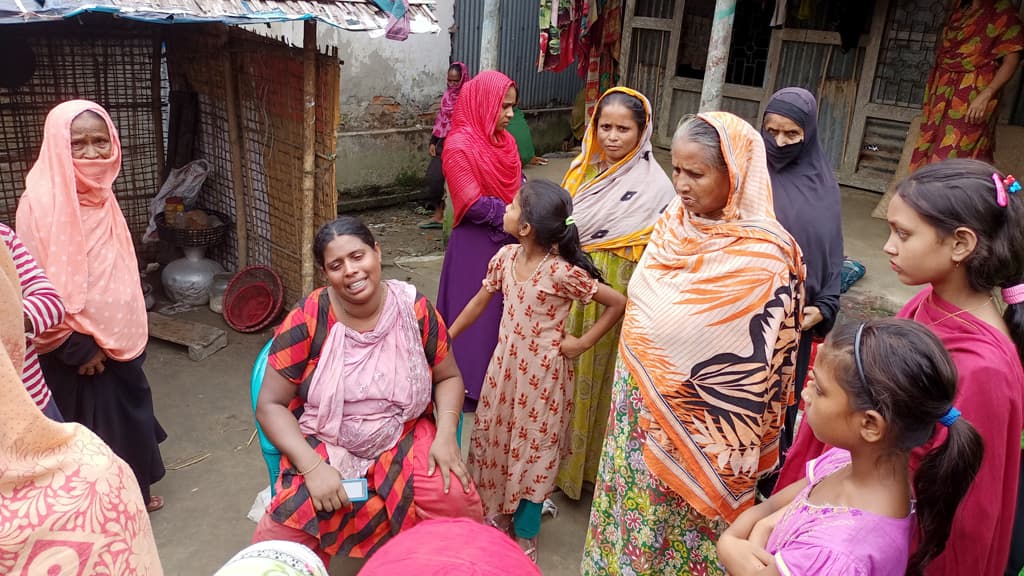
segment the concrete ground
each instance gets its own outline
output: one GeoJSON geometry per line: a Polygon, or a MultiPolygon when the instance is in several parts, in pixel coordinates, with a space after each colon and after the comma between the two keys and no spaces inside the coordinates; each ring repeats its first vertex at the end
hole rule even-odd
{"type": "MultiPolygon", "coordinates": [[[[171,437],[161,446],[168,471],[164,480],[154,486],[154,493],[165,497],[166,507],[151,517],[165,572],[170,575],[209,575],[249,542],[255,525],[246,517],[257,493],[269,483],[257,441],[249,442],[254,430],[249,394],[249,375],[253,359],[271,331],[248,336],[231,331],[219,317],[204,309],[184,315],[188,318],[223,327],[229,334],[229,346],[201,363],[189,361],[185,349],[157,341],[151,342],[146,369],[154,391],[157,415],[171,437]]],[[[888,258],[880,251],[889,230],[884,222],[869,217],[878,195],[844,189],[844,225],[847,255],[863,262],[869,271],[850,296],[880,311],[890,311],[913,295],[915,289],[902,286],[888,267],[888,258]]],[[[558,518],[545,517],[539,549],[541,569],[548,576],[577,575],[588,518],[590,501],[572,502],[556,495],[560,510],[558,518]]],[[[384,245],[386,277],[412,281],[426,295],[435,297],[441,265],[441,255],[394,259],[400,248],[384,245]]],[[[560,180],[570,160],[553,158],[548,166],[528,168],[528,177],[560,180]]],[[[356,574],[361,563],[337,559],[330,568],[332,576],[356,574]]],[[[363,217],[373,224],[371,213],[363,217]]]]}

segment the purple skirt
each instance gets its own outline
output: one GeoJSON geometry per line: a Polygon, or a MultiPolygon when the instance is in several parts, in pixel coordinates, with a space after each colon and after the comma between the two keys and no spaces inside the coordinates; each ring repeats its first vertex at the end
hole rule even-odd
{"type": "MultiPolygon", "coordinates": [[[[489,226],[480,225],[464,220],[451,232],[443,264],[436,307],[447,325],[451,325],[469,302],[480,290],[490,261],[500,248],[511,241],[511,236],[505,241],[497,242],[489,226]]],[[[503,304],[502,294],[496,293],[477,321],[463,332],[451,345],[466,388],[465,411],[475,411],[486,371],[497,343],[503,304]]]]}

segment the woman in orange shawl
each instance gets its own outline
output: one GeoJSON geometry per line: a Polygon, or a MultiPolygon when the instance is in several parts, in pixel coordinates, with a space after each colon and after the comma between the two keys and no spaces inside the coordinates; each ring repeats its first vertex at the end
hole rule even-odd
{"type": "Polygon", "coordinates": [[[10,251],[0,245],[0,399],[0,508],[0,574],[115,574],[129,576],[159,576],[162,572],[148,516],[132,471],[96,435],[78,424],[60,424],[49,419],[38,409],[23,386],[21,378],[25,341],[19,280],[10,251]]]}
{"type": "Polygon", "coordinates": [[[17,232],[28,250],[46,272],[66,305],[65,321],[34,338],[43,373],[63,416],[92,430],[132,467],[148,509],[154,511],[163,506],[162,498],[151,496],[149,487],[166,473],[157,444],[167,437],[155,418],[150,387],[143,369],[149,329],[132,236],[111,187],[121,168],[121,147],[118,134],[107,112],[96,103],[75,99],[56,106],[47,116],[40,155],[26,178],[26,188],[17,210],[17,232]]]}
{"type": "Polygon", "coordinates": [[[798,245],[775,219],[764,144],[757,130],[730,113],[714,112],[685,119],[677,130],[672,146],[673,182],[677,195],[653,229],[650,242],[630,281],[606,441],[598,476],[582,568],[583,574],[722,574],[713,545],[727,524],[753,503],[757,479],[775,468],[779,454],[779,435],[791,397],[804,274],[798,245]]]}

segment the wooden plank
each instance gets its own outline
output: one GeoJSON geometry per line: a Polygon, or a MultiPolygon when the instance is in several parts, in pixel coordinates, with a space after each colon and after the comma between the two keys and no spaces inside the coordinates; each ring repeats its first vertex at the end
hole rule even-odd
{"type": "Polygon", "coordinates": [[[910,108],[885,104],[867,103],[862,106],[862,108],[866,117],[883,119],[909,123],[921,114],[921,108],[910,108]]]}
{"type": "Polygon", "coordinates": [[[148,316],[148,326],[150,336],[161,340],[188,347],[189,358],[194,361],[202,361],[221,349],[227,346],[227,336],[225,330],[204,324],[151,312],[148,316]]]}
{"type": "MultiPolygon", "coordinates": [[[[729,98],[756,102],[760,102],[764,96],[763,88],[734,84],[725,84],[723,88],[723,98],[729,98]]],[[[681,77],[673,77],[670,83],[671,88],[675,90],[694,93],[700,93],[702,89],[702,81],[698,79],[681,77]]]]}
{"type": "Polygon", "coordinates": [[[786,28],[781,31],[783,41],[818,44],[841,45],[842,41],[839,32],[810,30],[790,28],[786,28]]]}
{"type": "Polygon", "coordinates": [[[774,94],[777,81],[784,37],[782,33],[785,29],[773,29],[768,53],[760,107],[759,108],[758,118],[764,118],[766,105],[772,94],[774,94]]]}
{"type": "Polygon", "coordinates": [[[760,87],[740,85],[736,84],[725,84],[723,91],[723,97],[758,102],[764,99],[764,89],[760,87]]]}
{"type": "Polygon", "coordinates": [[[161,184],[166,176],[165,171],[166,166],[162,110],[162,88],[161,81],[162,47],[163,42],[160,26],[154,26],[151,71],[152,119],[155,138],[154,143],[157,162],[158,179],[161,184]]]}
{"type": "Polygon", "coordinates": [[[856,101],[854,118],[849,131],[846,152],[842,165],[842,172],[851,174],[855,172],[859,153],[863,140],[867,117],[864,107],[869,104],[882,44],[884,40],[884,29],[889,9],[890,0],[876,0],[872,22],[869,35],[869,40],[865,53],[865,59],[861,68],[856,101]]]}
{"type": "Polygon", "coordinates": [[[301,238],[302,255],[301,270],[302,294],[312,291],[314,280],[314,265],[311,252],[314,232],[315,159],[316,145],[316,96],[317,78],[316,67],[317,53],[316,20],[308,20],[304,22],[303,47],[304,70],[303,75],[303,102],[304,114],[302,131],[303,139],[303,171],[301,187],[301,205],[302,209],[301,238]]]}
{"type": "Polygon", "coordinates": [[[243,163],[249,160],[242,155],[242,136],[240,127],[238,86],[234,63],[235,59],[234,53],[230,48],[222,55],[224,80],[226,88],[226,111],[228,123],[228,136],[231,152],[231,187],[233,192],[235,207],[235,218],[237,254],[237,270],[248,266],[247,217],[248,212],[245,193],[243,169],[243,163]]]}
{"type": "Polygon", "coordinates": [[[700,93],[702,86],[702,80],[693,78],[681,77],[676,76],[672,78],[671,83],[672,88],[676,90],[698,93],[700,93]]]}
{"type": "Polygon", "coordinates": [[[636,0],[626,0],[624,10],[624,19],[620,45],[620,57],[619,61],[622,67],[619,84],[623,86],[628,86],[631,70],[630,61],[632,42],[632,34],[636,0]]]}
{"type": "MultiPolygon", "coordinates": [[[[673,21],[667,21],[671,29],[667,62],[664,72],[665,77],[670,78],[675,77],[685,4],[685,0],[676,0],[673,21]]],[[[666,138],[671,138],[675,130],[675,126],[670,126],[670,121],[673,93],[673,82],[663,82],[659,100],[661,105],[660,110],[656,110],[657,116],[656,134],[666,138]]]]}
{"type": "MultiPolygon", "coordinates": [[[[674,21],[668,19],[644,17],[634,17],[632,23],[634,29],[640,29],[664,31],[678,33],[679,27],[674,25],[674,21]]],[[[684,2],[677,2],[677,5],[681,5],[684,2]]]]}

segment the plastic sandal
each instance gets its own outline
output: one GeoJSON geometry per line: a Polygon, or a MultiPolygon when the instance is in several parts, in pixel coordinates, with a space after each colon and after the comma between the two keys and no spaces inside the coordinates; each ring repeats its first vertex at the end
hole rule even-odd
{"type": "Polygon", "coordinates": [[[427,220],[422,222],[417,226],[421,229],[442,229],[444,223],[433,220],[427,220]]]}
{"type": "Polygon", "coordinates": [[[152,513],[162,509],[164,507],[165,503],[163,498],[159,496],[152,496],[146,506],[147,512],[152,513]]]}
{"type": "Polygon", "coordinates": [[[520,538],[516,538],[517,543],[522,548],[524,553],[529,559],[535,563],[537,563],[537,558],[538,554],[537,547],[537,538],[535,537],[528,539],[520,538]]]}

